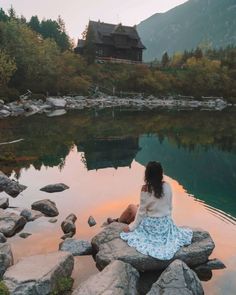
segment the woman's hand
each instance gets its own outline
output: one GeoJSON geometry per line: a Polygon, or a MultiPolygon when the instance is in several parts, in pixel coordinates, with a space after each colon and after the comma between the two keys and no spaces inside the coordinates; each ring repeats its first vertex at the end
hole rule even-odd
{"type": "Polygon", "coordinates": [[[123,228],[123,232],[127,233],[130,232],[129,226],[128,225],[123,228]]]}

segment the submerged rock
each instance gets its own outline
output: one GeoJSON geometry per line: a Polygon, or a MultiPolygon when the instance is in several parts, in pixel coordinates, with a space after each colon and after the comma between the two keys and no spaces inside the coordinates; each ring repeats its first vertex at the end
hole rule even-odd
{"type": "Polygon", "coordinates": [[[57,219],[56,218],[52,218],[47,221],[51,223],[56,223],[57,221],[57,219]]]}
{"type": "Polygon", "coordinates": [[[19,236],[24,239],[25,239],[32,235],[31,233],[20,233],[19,236]]]}
{"type": "Polygon", "coordinates": [[[38,211],[29,209],[28,208],[24,208],[21,212],[20,215],[24,217],[27,221],[33,221],[37,219],[38,218],[43,216],[43,214],[38,211]]]}
{"type": "Polygon", "coordinates": [[[14,213],[5,211],[6,210],[0,209],[0,232],[6,236],[6,237],[10,237],[14,235],[14,234],[18,232],[25,226],[26,222],[25,218],[14,213]]]}
{"type": "Polygon", "coordinates": [[[96,295],[105,294],[110,295],[108,294],[127,295],[134,295],[138,294],[137,289],[137,283],[139,278],[139,274],[137,270],[133,268],[130,264],[125,263],[121,261],[115,261],[108,266],[101,272],[90,277],[77,288],[71,295],[96,295]]]}
{"type": "Polygon", "coordinates": [[[90,216],[88,219],[88,223],[90,227],[97,225],[96,224],[96,222],[94,218],[92,217],[94,216],[90,216]]]}
{"type": "Polygon", "coordinates": [[[27,188],[26,186],[20,184],[14,180],[12,180],[8,177],[2,172],[0,170],[0,192],[3,191],[4,191],[9,195],[13,197],[17,197],[21,192],[27,188]]]}
{"type": "Polygon", "coordinates": [[[32,209],[39,211],[46,215],[46,216],[53,217],[57,216],[59,213],[57,208],[55,202],[52,201],[48,199],[44,199],[44,200],[37,201],[35,202],[31,205],[32,209]]]}
{"type": "Polygon", "coordinates": [[[69,238],[64,241],[65,242],[60,243],[59,248],[62,251],[66,251],[70,252],[73,256],[92,255],[93,252],[91,243],[87,241],[83,240],[78,240],[70,238],[69,238]]]}
{"type": "Polygon", "coordinates": [[[4,209],[8,208],[9,204],[9,199],[5,197],[1,197],[3,198],[0,198],[0,208],[4,209]]]}
{"type": "Polygon", "coordinates": [[[59,192],[63,191],[67,189],[68,189],[70,188],[66,185],[62,183],[56,183],[58,184],[54,184],[48,185],[40,189],[42,191],[50,193],[59,192]]]}
{"type": "Polygon", "coordinates": [[[157,281],[157,282],[153,284],[151,290],[146,295],[172,295],[170,294],[177,295],[203,295],[204,293],[201,283],[197,276],[184,262],[179,260],[176,260],[170,264],[167,268],[161,275],[157,281]]]}
{"type": "Polygon", "coordinates": [[[20,294],[29,295],[45,295],[52,294],[54,290],[56,290],[59,283],[62,278],[66,278],[70,277],[74,266],[74,259],[71,254],[66,252],[60,251],[42,255],[37,255],[23,258],[17,263],[9,268],[6,272],[3,278],[5,283],[9,290],[11,294],[16,295],[20,294]]]}
{"type": "Polygon", "coordinates": [[[8,243],[3,243],[5,244],[0,244],[0,279],[1,281],[2,277],[9,266],[10,267],[13,263],[13,257],[10,244],[8,243]]]}
{"type": "Polygon", "coordinates": [[[129,247],[127,243],[120,238],[119,235],[125,224],[114,222],[104,228],[102,232],[101,232],[92,239],[92,246],[97,253],[96,256],[96,263],[98,268],[102,269],[115,260],[120,260],[129,263],[139,271],[143,271],[164,270],[174,259],[179,259],[185,262],[189,267],[195,267],[208,261],[208,258],[212,252],[215,246],[210,234],[206,231],[194,230],[192,244],[181,248],[175,255],[173,259],[166,261],[156,259],[138,252],[133,247],[129,247]]]}

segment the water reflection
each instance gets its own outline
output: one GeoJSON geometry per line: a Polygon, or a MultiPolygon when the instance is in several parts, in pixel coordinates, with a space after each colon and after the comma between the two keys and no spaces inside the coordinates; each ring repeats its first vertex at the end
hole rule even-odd
{"type": "Polygon", "coordinates": [[[140,150],[139,145],[139,139],[136,137],[107,137],[105,138],[97,138],[92,140],[88,140],[84,142],[78,142],[77,147],[79,151],[84,152],[83,162],[84,162],[88,170],[99,169],[111,167],[115,168],[122,167],[131,167],[131,164],[137,153],[140,150]]]}
{"type": "MultiPolygon", "coordinates": [[[[234,294],[235,289],[236,249],[236,229],[235,225],[236,209],[235,197],[236,185],[236,135],[235,112],[177,112],[155,111],[136,112],[119,110],[97,110],[96,115],[91,111],[71,112],[62,117],[50,118],[40,116],[0,120],[0,143],[21,138],[25,140],[8,146],[0,146],[0,169],[9,175],[14,175],[29,187],[17,199],[10,199],[10,206],[30,207],[33,202],[48,196],[38,189],[49,183],[64,182],[71,188],[59,194],[50,195],[50,199],[56,203],[59,210],[58,223],[50,224],[45,217],[27,224],[24,230],[34,234],[24,241],[17,236],[11,238],[15,262],[23,256],[57,250],[61,234],[60,223],[69,213],[74,212],[78,217],[76,224],[78,238],[89,239],[100,230],[99,226],[89,228],[87,224],[88,216],[92,214],[99,225],[109,216],[117,217],[129,203],[138,203],[140,187],[143,181],[144,165],[151,160],[161,161],[165,169],[166,178],[171,184],[174,194],[174,209],[173,216],[177,224],[204,228],[210,232],[216,244],[214,256],[222,260],[227,266],[226,270],[214,271],[212,279],[204,284],[206,294],[234,294]]],[[[74,274],[77,284],[96,271],[93,261],[87,257],[79,259],[74,274]]]]}
{"type": "Polygon", "coordinates": [[[187,189],[188,193],[202,200],[208,204],[236,217],[235,193],[236,189],[236,135],[235,112],[216,112],[184,111],[180,112],[166,111],[150,111],[136,112],[129,110],[115,109],[97,111],[95,116],[94,111],[86,111],[72,112],[62,117],[50,118],[41,115],[27,118],[12,118],[0,121],[0,142],[6,142],[23,137],[24,141],[9,145],[0,146],[0,168],[9,176],[13,171],[18,179],[22,168],[27,169],[32,165],[36,170],[40,170],[43,166],[64,168],[65,160],[75,143],[78,150],[83,152],[82,161],[89,170],[113,167],[130,167],[133,159],[144,165],[150,160],[157,160],[162,161],[166,174],[177,180],[187,189]]]}

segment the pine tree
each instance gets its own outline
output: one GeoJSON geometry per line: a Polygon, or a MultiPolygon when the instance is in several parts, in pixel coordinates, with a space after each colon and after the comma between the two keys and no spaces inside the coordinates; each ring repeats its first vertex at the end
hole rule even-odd
{"type": "Polygon", "coordinates": [[[169,65],[170,61],[170,60],[169,56],[167,52],[165,52],[162,57],[161,63],[162,67],[167,67],[169,65]]]}

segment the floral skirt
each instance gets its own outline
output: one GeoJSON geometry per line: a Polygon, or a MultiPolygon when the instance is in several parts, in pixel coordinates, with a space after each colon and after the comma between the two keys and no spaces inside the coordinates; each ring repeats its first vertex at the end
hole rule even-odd
{"type": "Polygon", "coordinates": [[[124,241],[127,241],[128,245],[135,248],[139,252],[143,254],[148,255],[161,260],[168,260],[172,258],[175,254],[182,246],[191,244],[193,234],[192,230],[187,228],[177,227],[170,216],[166,216],[162,217],[145,217],[137,227],[134,231],[126,233],[121,231],[120,236],[124,241]]]}

